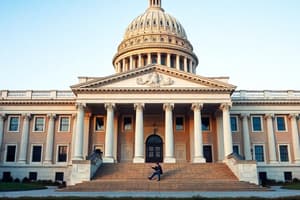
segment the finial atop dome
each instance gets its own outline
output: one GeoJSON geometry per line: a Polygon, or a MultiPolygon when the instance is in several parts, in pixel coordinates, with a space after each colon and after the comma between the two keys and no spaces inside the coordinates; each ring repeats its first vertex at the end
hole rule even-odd
{"type": "Polygon", "coordinates": [[[161,0],[149,0],[149,8],[161,8],[161,0]]]}

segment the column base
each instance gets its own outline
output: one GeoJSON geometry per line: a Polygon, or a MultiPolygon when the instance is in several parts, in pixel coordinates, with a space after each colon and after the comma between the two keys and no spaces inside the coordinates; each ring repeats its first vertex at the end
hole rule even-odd
{"type": "Polygon", "coordinates": [[[84,156],[76,156],[71,159],[73,160],[84,160],[83,157],[84,156]]]}
{"type": "Polygon", "coordinates": [[[115,163],[114,160],[114,158],[112,157],[105,157],[101,160],[103,160],[103,163],[115,163]]]}
{"type": "Polygon", "coordinates": [[[176,159],[173,157],[168,157],[164,158],[164,163],[176,163],[176,159]]]}
{"type": "Polygon", "coordinates": [[[269,164],[279,164],[279,161],[269,161],[269,164]]]}
{"type": "Polygon", "coordinates": [[[294,163],[296,164],[300,164],[300,160],[295,160],[294,163]]]}
{"type": "Polygon", "coordinates": [[[20,160],[16,163],[21,164],[26,164],[26,161],[24,160],[20,160]]]}
{"type": "Polygon", "coordinates": [[[43,163],[44,165],[48,165],[52,164],[52,161],[44,161],[43,163]]]}
{"type": "Polygon", "coordinates": [[[145,159],[142,157],[136,157],[133,159],[133,163],[145,163],[145,159]]]}
{"type": "Polygon", "coordinates": [[[206,159],[203,157],[194,157],[192,162],[195,163],[206,163],[206,159]]]}

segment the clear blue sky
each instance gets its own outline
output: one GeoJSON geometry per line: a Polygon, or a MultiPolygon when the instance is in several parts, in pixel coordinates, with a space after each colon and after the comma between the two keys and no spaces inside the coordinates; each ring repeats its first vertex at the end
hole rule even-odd
{"type": "MultiPolygon", "coordinates": [[[[7,89],[11,90],[20,89],[40,90],[67,89],[72,85],[77,83],[77,76],[86,76],[101,77],[115,73],[111,62],[128,24],[148,7],[148,0],[6,0],[0,0],[0,90],[7,89]]],[[[199,59],[197,74],[204,76],[229,76],[231,83],[242,89],[262,90],[267,89],[285,90],[289,89],[300,90],[300,0],[161,0],[165,11],[177,18],[184,27],[199,59]]]]}

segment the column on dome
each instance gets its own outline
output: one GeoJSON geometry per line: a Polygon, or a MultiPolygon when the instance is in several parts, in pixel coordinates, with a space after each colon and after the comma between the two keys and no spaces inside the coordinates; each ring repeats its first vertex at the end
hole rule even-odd
{"type": "Polygon", "coordinates": [[[194,73],[193,68],[193,61],[191,59],[190,62],[189,68],[191,68],[188,70],[192,73],[194,73]]]}
{"type": "Polygon", "coordinates": [[[144,104],[140,103],[134,104],[134,106],[136,111],[136,115],[135,130],[135,153],[133,162],[136,163],[143,163],[145,162],[144,155],[144,129],[143,118],[143,114],[144,104]]]}
{"type": "Polygon", "coordinates": [[[165,143],[166,151],[164,161],[166,163],[175,163],[176,161],[174,154],[174,141],[173,122],[173,115],[172,111],[174,107],[174,104],[170,103],[167,103],[163,105],[163,109],[165,110],[165,143]]]}
{"type": "Polygon", "coordinates": [[[31,117],[31,114],[26,114],[22,115],[23,120],[23,124],[21,140],[20,145],[19,157],[18,162],[24,164],[27,162],[27,152],[28,148],[29,132],[29,125],[31,117]]]}
{"type": "Polygon", "coordinates": [[[289,117],[291,121],[292,140],[293,144],[294,159],[294,163],[300,164],[300,153],[299,134],[297,122],[298,114],[290,114],[289,117]]]}
{"type": "Polygon", "coordinates": [[[199,103],[194,103],[191,107],[194,113],[194,152],[193,163],[205,163],[206,161],[206,160],[203,155],[203,147],[202,130],[201,111],[203,104],[199,103]]]}
{"type": "Polygon", "coordinates": [[[178,55],[176,55],[176,69],[179,70],[180,70],[180,56],[178,55]]]}
{"type": "Polygon", "coordinates": [[[267,131],[268,139],[269,155],[269,162],[272,163],[277,163],[276,152],[275,137],[274,133],[273,122],[274,114],[266,114],[265,117],[267,121],[267,131]]]}
{"type": "Polygon", "coordinates": [[[151,53],[148,53],[147,56],[147,63],[148,65],[151,64],[151,53]]]}
{"type": "Polygon", "coordinates": [[[167,66],[170,67],[171,67],[171,54],[168,53],[167,56],[167,66]]]}
{"type": "Polygon", "coordinates": [[[187,67],[187,57],[184,57],[184,71],[187,72],[188,72],[187,67]]]}
{"type": "Polygon", "coordinates": [[[131,71],[133,68],[133,57],[132,54],[129,58],[129,67],[131,71]]]}
{"type": "Polygon", "coordinates": [[[142,67],[142,54],[139,54],[138,57],[138,67],[142,67]]]}
{"type": "Polygon", "coordinates": [[[73,160],[82,160],[84,159],[83,154],[84,136],[84,122],[85,110],[86,105],[82,103],[79,103],[75,106],[77,106],[77,114],[76,129],[74,143],[74,151],[73,160]]]}
{"type": "Polygon", "coordinates": [[[126,61],[124,57],[122,60],[122,72],[125,72],[126,70],[126,61]]]}
{"type": "Polygon", "coordinates": [[[114,112],[115,104],[111,103],[107,103],[105,104],[105,108],[107,111],[106,127],[105,142],[105,149],[103,161],[105,163],[114,163],[113,151],[114,137],[114,112]]]}
{"type": "Polygon", "coordinates": [[[2,149],[3,138],[4,132],[4,121],[6,117],[4,114],[0,114],[0,149],[2,149]]]}
{"type": "Polygon", "coordinates": [[[157,53],[157,64],[161,65],[161,53],[157,53]]]}
{"type": "Polygon", "coordinates": [[[244,152],[245,160],[252,160],[251,149],[251,144],[250,140],[249,129],[248,122],[249,114],[245,114],[247,113],[241,115],[242,123],[243,138],[244,148],[244,152]]]}
{"type": "Polygon", "coordinates": [[[56,115],[54,114],[49,114],[48,116],[49,120],[49,124],[48,127],[46,143],[45,158],[44,163],[47,164],[52,164],[53,160],[53,147],[54,141],[55,123],[56,115]]]}
{"type": "Polygon", "coordinates": [[[232,138],[230,122],[230,114],[229,112],[231,105],[227,103],[223,103],[225,104],[222,104],[220,108],[221,108],[223,116],[223,125],[224,143],[224,154],[226,160],[226,156],[230,155],[233,151],[232,142],[232,138]]]}

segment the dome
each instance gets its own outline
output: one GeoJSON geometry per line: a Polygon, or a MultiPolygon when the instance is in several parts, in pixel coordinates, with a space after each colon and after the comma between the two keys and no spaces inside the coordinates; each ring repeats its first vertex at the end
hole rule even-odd
{"type": "Polygon", "coordinates": [[[113,59],[113,64],[117,73],[125,72],[131,70],[151,64],[157,64],[183,71],[191,73],[195,73],[198,62],[198,57],[194,54],[192,45],[188,40],[185,30],[178,20],[164,11],[161,6],[161,0],[149,0],[149,6],[144,13],[135,18],[128,26],[125,32],[123,40],[118,47],[118,50],[113,59]]]}
{"type": "Polygon", "coordinates": [[[187,39],[186,33],[183,27],[178,21],[177,19],[165,12],[162,8],[150,6],[146,11],[146,12],[134,19],[129,25],[126,30],[126,32],[124,36],[124,39],[129,39],[129,38],[145,34],[153,34],[157,33],[162,34],[174,35],[183,39],[187,39]]]}

